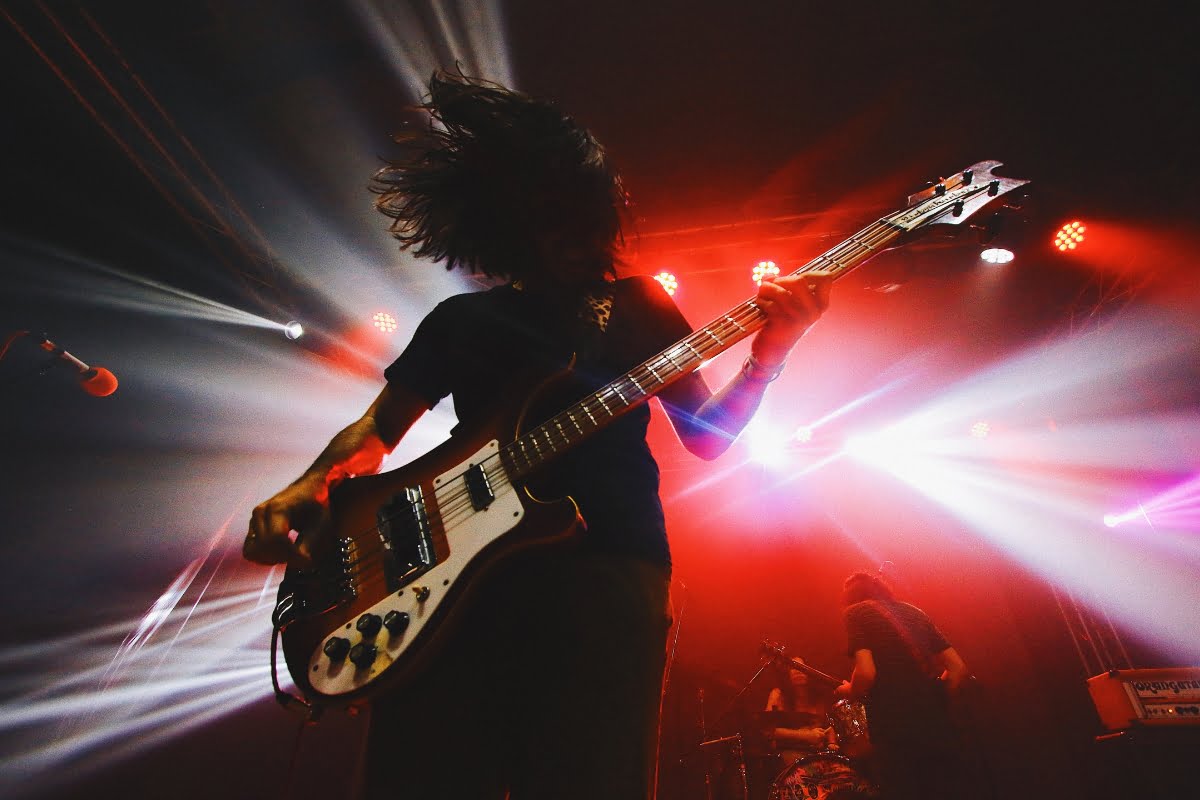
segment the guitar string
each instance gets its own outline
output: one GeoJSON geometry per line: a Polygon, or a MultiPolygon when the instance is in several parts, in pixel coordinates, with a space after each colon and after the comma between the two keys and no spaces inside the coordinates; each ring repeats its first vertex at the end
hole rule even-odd
{"type": "MultiPolygon", "coordinates": [[[[580,427],[568,413],[578,407],[593,420],[592,433],[601,427],[590,412],[602,413],[610,421],[616,417],[604,402],[604,393],[617,394],[626,410],[633,407],[619,391],[623,380],[627,389],[643,396],[634,400],[638,403],[652,395],[643,389],[639,376],[645,381],[659,378],[655,367],[668,371],[668,364],[677,373],[697,369],[691,362],[698,360],[703,363],[703,354],[715,349],[701,336],[710,335],[718,342],[717,347],[722,351],[728,346],[716,333],[724,333],[733,343],[750,334],[741,323],[761,321],[764,314],[752,298],[713,323],[700,329],[648,361],[644,362],[575,405],[514,440],[497,453],[483,460],[480,465],[489,479],[504,478],[504,484],[515,490],[501,457],[507,453],[513,466],[521,470],[514,446],[527,438],[536,446],[536,435],[540,431],[554,452],[553,440],[548,426],[551,421],[563,432],[562,417],[567,416],[570,423],[580,427]],[[692,356],[686,358],[682,368],[669,355],[684,349],[692,351],[692,356]],[[693,348],[689,340],[694,340],[698,347],[693,348]],[[740,336],[729,329],[729,325],[736,329],[740,336]],[[495,461],[490,471],[486,464],[495,461]]],[[[831,264],[837,267],[833,278],[840,277],[873,255],[878,246],[908,230],[890,221],[912,209],[903,209],[873,223],[790,274],[801,275],[831,264]],[[857,249],[857,255],[843,263],[840,256],[857,249]]],[[[443,533],[447,538],[460,523],[455,521],[467,508],[464,498],[474,507],[470,491],[458,485],[465,472],[449,480],[440,495],[434,490],[443,524],[443,533]]],[[[359,571],[359,585],[364,586],[386,576],[386,567],[381,557],[377,568],[374,562],[380,551],[387,549],[380,538],[377,545],[352,562],[351,566],[364,565],[359,571]]],[[[525,454],[526,464],[518,479],[546,460],[538,450],[538,462],[531,461],[525,454]]],[[[354,540],[379,531],[379,524],[359,534],[354,540]]],[[[564,444],[572,445],[570,437],[562,433],[564,444]]]]}
{"type": "MultiPolygon", "coordinates": [[[[844,273],[854,262],[841,263],[839,257],[847,250],[866,247],[867,253],[859,252],[859,260],[869,255],[874,245],[898,234],[896,228],[882,221],[861,231],[846,242],[826,252],[792,274],[799,275],[826,266],[822,262],[831,262],[844,273]]],[[[460,487],[459,481],[465,476],[465,472],[448,482],[447,486],[434,492],[439,504],[439,515],[442,519],[444,532],[447,538],[460,523],[457,518],[465,511],[474,507],[470,492],[460,487]]],[[[682,343],[703,335],[705,331],[733,336],[730,325],[747,335],[741,323],[761,318],[762,312],[754,302],[750,300],[700,331],[684,339],[682,343]]],[[[387,550],[380,537],[372,548],[360,550],[357,557],[344,566],[360,568],[356,570],[359,584],[363,585],[377,577],[386,577],[386,566],[380,553],[387,550]],[[380,562],[374,576],[369,571],[377,558],[380,562]]],[[[674,347],[629,372],[627,390],[648,396],[637,379],[640,375],[644,382],[655,375],[655,365],[666,372],[668,363],[678,372],[684,372],[684,368],[673,363],[668,356],[673,350],[678,351],[681,343],[677,343],[674,347]]],[[[606,390],[625,400],[620,391],[621,380],[617,379],[577,405],[586,413],[602,413],[610,418],[615,417],[602,400],[606,390]]],[[[497,453],[480,462],[492,484],[504,472],[501,454],[497,453]],[[484,465],[495,461],[490,470],[484,465]]],[[[536,445],[536,435],[540,429],[552,450],[555,449],[548,424],[564,416],[560,414],[520,438],[529,437],[536,445]]],[[[690,361],[698,358],[703,361],[703,354],[712,349],[712,345],[697,339],[701,352],[684,362],[690,367],[690,361]]],[[[379,524],[354,537],[355,541],[373,532],[379,534],[379,524]]],[[[505,447],[514,457],[511,462],[516,466],[515,450],[511,444],[505,447]]],[[[526,471],[534,465],[526,455],[526,471]]],[[[726,344],[717,336],[718,345],[723,349],[726,344]]],[[[563,434],[563,443],[571,444],[570,438],[563,434]]]]}
{"type": "MultiPolygon", "coordinates": [[[[535,443],[538,461],[534,462],[526,454],[525,474],[546,459],[536,447],[536,436],[541,432],[551,449],[555,450],[548,425],[553,422],[563,431],[561,420],[577,407],[592,420],[598,414],[610,421],[621,413],[613,414],[604,401],[604,396],[616,394],[627,411],[651,395],[640,387],[655,378],[658,371],[685,373],[694,361],[703,362],[705,354],[715,349],[724,350],[737,334],[748,336],[744,323],[760,321],[765,315],[752,298],[712,323],[696,331],[554,417],[522,435],[501,450],[509,452],[511,463],[518,468],[515,445],[528,438],[535,443]],[[685,349],[691,353],[680,367],[668,354],[685,349]],[[633,403],[626,402],[620,390],[623,383],[630,394],[642,395],[633,403]],[[705,338],[706,331],[716,336],[716,346],[705,338]],[[687,343],[695,339],[695,350],[687,343]]],[[[873,255],[878,245],[904,232],[885,217],[853,235],[844,242],[820,255],[789,275],[794,276],[816,271],[830,263],[837,267],[834,278],[846,274],[854,266],[873,255]],[[842,264],[842,257],[850,250],[857,250],[857,258],[842,264]]],[[[460,523],[453,520],[474,507],[471,492],[462,486],[467,473],[462,473],[448,480],[445,487],[433,490],[447,538],[460,523]]],[[[375,558],[380,561],[376,575],[365,577],[363,581],[386,576],[386,567],[382,562],[388,549],[380,540],[369,549],[363,551],[346,566],[372,565],[375,558]]],[[[482,459],[479,465],[492,483],[506,472],[502,459],[503,451],[482,459]]],[[[381,530],[378,524],[352,537],[355,541],[381,530]]],[[[562,444],[572,445],[571,439],[563,434],[562,444]]],[[[595,423],[591,433],[604,425],[595,423]]],[[[578,427],[568,416],[567,421],[578,427]]]]}
{"type": "MultiPolygon", "coordinates": [[[[684,358],[686,368],[695,369],[690,365],[714,347],[701,337],[706,333],[714,337],[722,351],[727,345],[716,333],[724,333],[731,344],[750,334],[741,323],[759,321],[764,315],[752,298],[727,314],[602,388],[592,395],[518,438],[504,448],[514,466],[520,468],[517,451],[514,446],[519,444],[526,453],[523,457],[525,474],[546,459],[537,446],[537,434],[543,435],[554,456],[557,452],[552,434],[551,422],[559,429],[563,444],[573,445],[563,419],[578,429],[581,437],[603,426],[595,421],[593,411],[611,420],[633,406],[620,391],[622,385],[632,394],[641,394],[636,403],[652,395],[641,387],[652,378],[663,383],[655,366],[663,371],[686,372],[669,356],[673,352],[682,354],[683,348],[692,351],[692,355],[684,358]],[[577,408],[584,412],[592,422],[591,431],[585,432],[571,413],[577,408]],[[606,392],[611,400],[614,393],[624,407],[614,415],[604,401],[606,392]],[[537,459],[530,459],[523,442],[526,438],[534,445],[537,459]],[[695,340],[698,348],[692,347],[689,340],[695,340]],[[729,331],[729,324],[738,332],[729,331]]],[[[834,278],[839,277],[873,255],[879,245],[907,230],[891,221],[912,210],[905,209],[879,219],[790,274],[798,275],[817,270],[830,263],[837,267],[834,278]],[[841,262],[847,251],[855,251],[846,262],[841,262]]],[[[451,516],[475,507],[470,491],[459,488],[459,479],[466,477],[464,472],[450,480],[442,491],[454,492],[448,497],[435,496],[439,503],[439,515],[443,517],[445,535],[458,526],[451,516]]],[[[498,461],[487,476],[493,480],[504,472],[500,452],[482,461],[479,467],[493,460],[498,461]]],[[[358,535],[379,532],[378,525],[358,535]]],[[[945,207],[953,202],[946,197],[941,204],[945,207]]],[[[363,557],[377,554],[369,550],[363,557]]],[[[985,184],[981,184],[975,193],[982,191],[985,184]]]]}
{"type": "MultiPolygon", "coordinates": [[[[563,444],[573,444],[562,422],[563,418],[580,430],[581,436],[586,434],[570,413],[577,407],[593,420],[592,433],[602,426],[594,421],[593,411],[611,420],[622,413],[613,414],[604,401],[605,393],[619,397],[623,411],[633,407],[620,390],[623,382],[627,391],[642,395],[637,402],[652,395],[641,387],[652,378],[660,380],[655,366],[667,373],[668,367],[681,374],[696,360],[704,361],[703,355],[715,348],[701,337],[706,334],[712,336],[722,351],[728,345],[716,333],[721,332],[733,343],[750,334],[741,323],[760,321],[764,315],[752,298],[724,316],[690,335],[654,358],[640,365],[579,403],[528,432],[504,447],[514,467],[519,467],[515,446],[527,438],[535,446],[537,462],[525,455],[524,474],[545,460],[537,445],[538,432],[544,437],[553,454],[557,454],[550,423],[559,428],[563,444]],[[680,367],[669,355],[673,352],[681,353],[684,348],[693,352],[684,359],[685,367],[680,367]],[[694,339],[698,347],[693,348],[689,341],[694,339]],[[728,330],[731,324],[737,332],[728,330]]],[[[869,225],[842,243],[817,257],[791,274],[798,275],[817,270],[831,262],[837,268],[834,278],[839,277],[871,256],[880,244],[906,230],[889,220],[910,210],[904,209],[869,225]],[[857,250],[857,255],[843,263],[840,257],[850,250],[857,250]]],[[[459,480],[465,477],[463,473],[448,481],[441,497],[435,489],[445,536],[460,524],[454,520],[464,511],[475,510],[470,491],[459,487],[459,480]]],[[[491,471],[484,473],[492,480],[506,472],[500,452],[483,460],[479,466],[495,461],[491,471]]],[[[386,549],[381,543],[350,563],[354,567],[386,549]]],[[[380,531],[377,525],[359,534],[355,539],[380,531]]]]}

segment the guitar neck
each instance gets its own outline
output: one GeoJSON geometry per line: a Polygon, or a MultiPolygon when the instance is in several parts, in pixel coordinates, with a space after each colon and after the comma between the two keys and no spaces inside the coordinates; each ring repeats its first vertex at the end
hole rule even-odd
{"type": "MultiPolygon", "coordinates": [[[[502,449],[501,455],[514,480],[525,477],[555,457],[564,453],[623,414],[632,409],[763,327],[767,316],[752,297],[568,408],[524,434],[502,449]]],[[[905,226],[892,222],[899,212],[868,226],[790,274],[796,275],[817,271],[832,273],[835,279],[840,278],[886,248],[891,241],[906,231],[905,226]]]]}

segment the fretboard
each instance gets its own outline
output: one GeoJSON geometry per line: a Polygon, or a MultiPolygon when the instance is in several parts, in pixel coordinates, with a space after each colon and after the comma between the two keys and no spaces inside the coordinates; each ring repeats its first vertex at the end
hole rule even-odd
{"type": "MultiPolygon", "coordinates": [[[[501,449],[501,455],[513,479],[525,477],[679,379],[699,368],[704,363],[759,330],[766,323],[766,315],[753,297],[739,305],[538,426],[527,431],[501,449]]],[[[795,271],[792,276],[820,270],[841,278],[882,250],[906,229],[893,223],[891,215],[865,228],[795,271]]]]}

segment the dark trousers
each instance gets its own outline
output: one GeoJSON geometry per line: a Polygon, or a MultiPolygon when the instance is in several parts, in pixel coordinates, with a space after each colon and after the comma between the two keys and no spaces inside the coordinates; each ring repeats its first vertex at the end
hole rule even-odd
{"type": "Polygon", "coordinates": [[[638,559],[574,551],[527,555],[490,580],[434,668],[412,686],[376,702],[372,709],[366,759],[365,796],[370,800],[468,800],[509,797],[513,800],[644,800],[650,796],[656,758],[659,707],[666,638],[670,623],[666,572],[638,559]]]}

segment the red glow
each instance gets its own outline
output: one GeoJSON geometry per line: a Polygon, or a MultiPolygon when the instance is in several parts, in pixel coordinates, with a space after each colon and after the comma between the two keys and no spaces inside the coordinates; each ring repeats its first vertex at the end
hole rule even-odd
{"type": "Polygon", "coordinates": [[[1063,252],[1076,250],[1079,245],[1084,241],[1087,228],[1082,222],[1076,220],[1062,226],[1055,236],[1054,245],[1058,250],[1063,252]]]}

